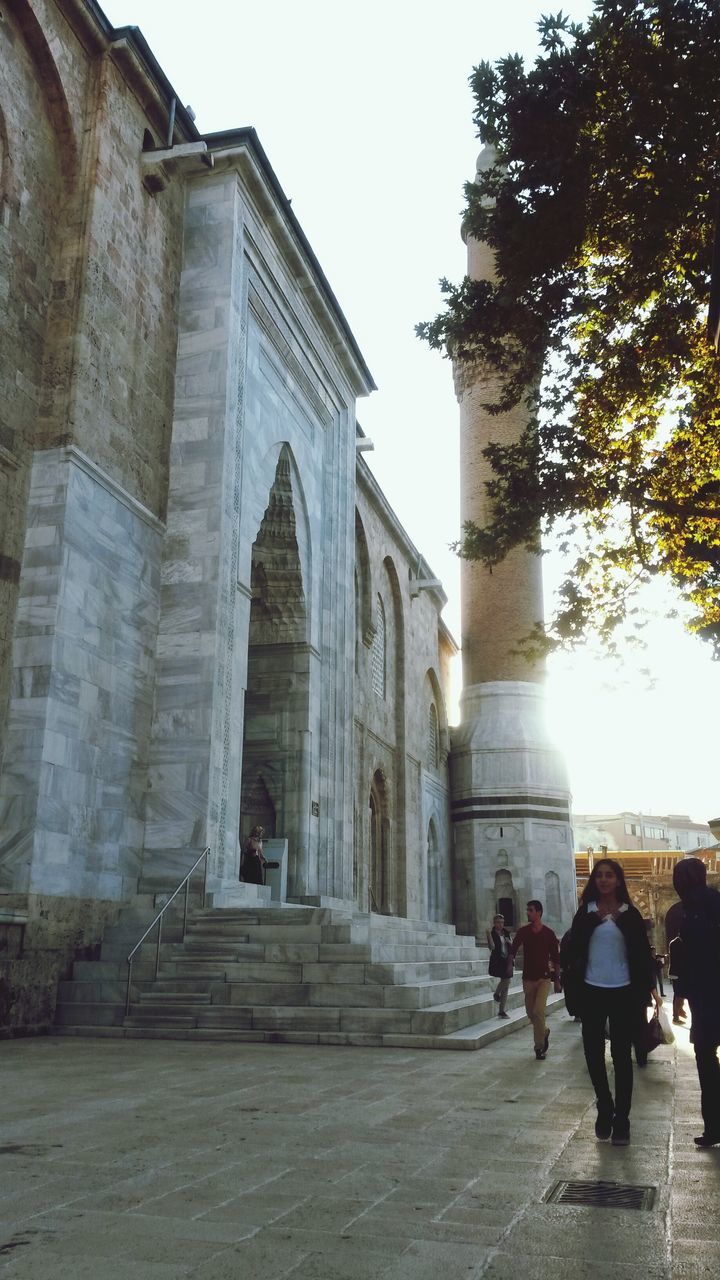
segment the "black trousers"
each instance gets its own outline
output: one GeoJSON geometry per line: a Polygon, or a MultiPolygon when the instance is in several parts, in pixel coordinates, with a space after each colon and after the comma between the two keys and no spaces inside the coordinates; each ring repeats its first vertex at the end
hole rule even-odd
{"type": "Polygon", "coordinates": [[[633,1073],[631,1051],[638,1015],[637,1001],[629,986],[617,988],[602,988],[584,984],[582,1002],[582,1033],[586,1064],[600,1106],[609,1106],[612,1096],[608,1080],[605,1057],[605,1024],[609,1023],[611,1056],[613,1062],[615,1081],[615,1114],[622,1119],[627,1119],[630,1112],[633,1084],[633,1073]]]}
{"type": "Polygon", "coordinates": [[[701,1108],[705,1133],[715,1136],[720,1135],[720,1063],[718,1063],[717,1046],[706,1046],[700,1047],[695,1046],[695,1057],[701,1092],[701,1108]]]}

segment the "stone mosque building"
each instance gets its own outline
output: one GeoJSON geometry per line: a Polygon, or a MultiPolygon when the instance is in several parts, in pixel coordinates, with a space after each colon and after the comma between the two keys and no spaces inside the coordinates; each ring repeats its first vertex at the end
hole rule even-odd
{"type": "MultiPolygon", "coordinates": [[[[476,565],[463,568],[463,720],[455,730],[447,722],[448,672],[457,646],[442,620],[443,589],[395,516],[362,456],[367,446],[355,407],[375,386],[351,329],[252,128],[200,135],[137,28],[113,29],[94,0],[7,0],[0,22],[0,282],[3,304],[0,380],[0,1028],[46,1027],[53,1019],[58,981],[98,951],[123,912],[178,883],[206,847],[212,905],[267,907],[269,894],[238,883],[239,839],[261,822],[281,865],[277,900],[365,919],[383,916],[481,935],[498,904],[517,924],[528,896],[545,899],[547,922],[560,930],[573,912],[575,889],[567,780],[541,720],[543,673],[514,654],[514,642],[543,614],[539,561],[522,551],[490,575],[476,565]]],[[[457,372],[463,442],[463,519],[482,515],[486,382],[477,370],[457,372]]],[[[485,248],[469,243],[470,273],[493,271],[485,248]]],[[[520,425],[510,417],[498,429],[511,434],[520,425]]]]}

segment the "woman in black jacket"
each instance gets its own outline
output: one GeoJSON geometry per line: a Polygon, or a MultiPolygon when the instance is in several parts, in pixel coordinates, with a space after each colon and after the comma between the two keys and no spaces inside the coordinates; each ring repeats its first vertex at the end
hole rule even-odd
{"type": "Polygon", "coordinates": [[[488,970],[490,976],[499,979],[493,998],[499,1006],[497,1015],[501,1018],[508,1018],[506,1011],[506,1005],[513,967],[512,958],[510,954],[511,936],[509,931],[505,927],[505,920],[501,913],[494,917],[492,929],[487,931],[487,943],[491,953],[489,961],[488,970]]]}
{"type": "Polygon", "coordinates": [[[688,999],[692,1017],[690,1039],[694,1049],[701,1092],[701,1109],[704,1122],[704,1132],[693,1139],[698,1148],[720,1145],[720,1067],[717,1054],[720,1038],[720,892],[706,885],[707,868],[699,858],[685,857],[676,863],[673,873],[673,882],[682,902],[682,911],[677,920],[678,936],[673,939],[674,964],[677,975],[677,996],[688,999]]]}
{"type": "Polygon", "coordinates": [[[582,1023],[583,1044],[588,1071],[596,1093],[597,1115],[595,1134],[601,1140],[612,1138],[613,1145],[627,1145],[630,1139],[629,1117],[633,1083],[631,1052],[632,1042],[652,996],[659,1006],[660,998],[656,989],[656,972],[643,918],[631,902],[622,867],[613,859],[602,859],[595,864],[581,897],[581,905],[573,920],[570,943],[570,961],[582,1023]],[[610,1092],[605,1061],[605,1022],[610,1028],[610,1044],[615,1076],[615,1101],[610,1092]]]}

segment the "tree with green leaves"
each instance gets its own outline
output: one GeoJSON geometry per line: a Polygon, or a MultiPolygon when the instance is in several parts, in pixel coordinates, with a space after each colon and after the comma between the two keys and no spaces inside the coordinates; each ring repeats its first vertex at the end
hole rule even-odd
{"type": "Polygon", "coordinates": [[[477,364],[498,374],[499,394],[489,411],[497,414],[525,401],[529,426],[513,445],[490,444],[492,518],[486,528],[465,525],[459,552],[492,567],[518,544],[536,549],[551,536],[569,559],[556,613],[546,629],[546,645],[574,645],[597,633],[612,651],[637,627],[640,588],[660,575],[675,584],[686,625],[707,640],[720,658],[720,361],[707,331],[713,248],[720,190],[720,6],[716,0],[597,0],[586,24],[573,24],[561,13],[539,21],[541,53],[530,70],[517,55],[476,67],[472,77],[478,137],[496,149],[496,161],[466,186],[465,224],[468,234],[494,247],[497,269],[495,281],[441,282],[447,305],[437,320],[417,326],[419,334],[457,362],[477,364]]]}

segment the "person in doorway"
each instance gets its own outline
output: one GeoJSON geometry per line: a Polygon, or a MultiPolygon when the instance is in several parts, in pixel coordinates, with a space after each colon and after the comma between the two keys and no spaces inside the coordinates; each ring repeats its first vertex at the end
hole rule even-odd
{"type": "Polygon", "coordinates": [[[498,1004],[498,1017],[505,1019],[509,1017],[506,1011],[507,997],[512,975],[512,960],[510,956],[510,949],[512,941],[510,933],[506,928],[503,914],[494,915],[492,928],[486,934],[488,947],[491,953],[488,968],[490,976],[499,979],[493,997],[498,1004]],[[508,960],[510,965],[510,970],[508,973],[508,960]]]}
{"type": "Polygon", "coordinates": [[[688,1000],[691,1013],[690,1041],[693,1045],[701,1094],[701,1110],[705,1131],[693,1140],[700,1148],[720,1145],[720,1067],[717,1054],[720,1038],[720,892],[707,886],[706,865],[699,858],[687,857],[677,861],[673,871],[673,884],[681,900],[683,913],[674,947],[678,994],[688,1000]]]}
{"type": "Polygon", "coordinates": [[[560,990],[560,960],[558,939],[554,932],[542,923],[543,905],[539,900],[532,899],[527,904],[528,924],[517,931],[511,945],[508,967],[508,977],[512,971],[511,964],[519,949],[523,949],[523,966],[522,975],[526,1012],[532,1024],[536,1060],[543,1060],[547,1054],[550,1034],[546,1024],[546,1005],[551,983],[554,982],[556,992],[560,990]]]}
{"type": "Polygon", "coordinates": [[[254,826],[243,848],[240,867],[240,879],[246,883],[264,885],[265,858],[263,851],[263,844],[264,828],[260,826],[254,826]]]}
{"type": "Polygon", "coordinates": [[[589,1075],[595,1091],[597,1112],[595,1135],[601,1141],[612,1140],[613,1145],[624,1146],[630,1142],[630,1114],[633,1084],[632,1045],[647,1005],[653,997],[659,1006],[654,959],[642,915],[631,902],[621,865],[612,859],[604,858],[596,862],[581,896],[581,903],[571,926],[570,950],[574,971],[583,978],[579,998],[584,1052],[589,1075]],[[615,1100],[610,1091],[605,1059],[605,1023],[609,1025],[610,1045],[615,1077],[615,1100]]]}
{"type": "Polygon", "coordinates": [[[669,961],[669,975],[673,990],[673,997],[672,1020],[675,1025],[684,1025],[686,1020],[685,1003],[683,996],[679,993],[678,984],[673,965],[673,942],[679,934],[681,924],[683,917],[683,908],[681,900],[671,905],[666,914],[664,923],[666,938],[666,945],[669,961]]]}
{"type": "Polygon", "coordinates": [[[661,997],[665,996],[663,981],[663,974],[666,961],[666,956],[660,953],[654,952],[654,956],[657,978],[657,982],[661,997]]]}

